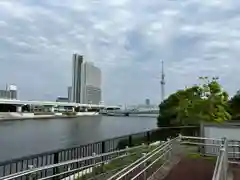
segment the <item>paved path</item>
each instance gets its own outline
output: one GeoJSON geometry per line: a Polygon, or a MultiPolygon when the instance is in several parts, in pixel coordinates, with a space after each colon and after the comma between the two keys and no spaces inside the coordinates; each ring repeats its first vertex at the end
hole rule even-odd
{"type": "Polygon", "coordinates": [[[163,179],[166,180],[181,180],[179,179],[186,180],[211,180],[213,175],[215,163],[213,161],[204,159],[196,159],[184,158],[175,166],[174,166],[172,170],[170,170],[169,174],[163,179]]]}
{"type": "Polygon", "coordinates": [[[230,167],[232,171],[233,176],[233,180],[239,180],[240,178],[240,165],[235,165],[237,164],[233,165],[230,165],[230,167]]]}

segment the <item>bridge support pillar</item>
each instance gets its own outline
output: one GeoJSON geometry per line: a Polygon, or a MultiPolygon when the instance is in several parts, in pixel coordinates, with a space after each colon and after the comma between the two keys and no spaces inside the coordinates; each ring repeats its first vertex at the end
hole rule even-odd
{"type": "Polygon", "coordinates": [[[22,106],[17,106],[16,109],[17,112],[22,113],[22,106]]]}
{"type": "Polygon", "coordinates": [[[55,111],[55,107],[53,105],[51,108],[50,106],[50,110],[53,114],[55,111]]]}

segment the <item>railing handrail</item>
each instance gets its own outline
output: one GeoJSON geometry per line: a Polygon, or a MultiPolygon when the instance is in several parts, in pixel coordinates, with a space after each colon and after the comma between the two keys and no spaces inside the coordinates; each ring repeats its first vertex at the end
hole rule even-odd
{"type": "Polygon", "coordinates": [[[222,139],[218,138],[212,138],[206,137],[202,137],[188,136],[181,136],[181,139],[189,139],[202,140],[211,140],[218,141],[222,141],[222,139]]]}
{"type": "Polygon", "coordinates": [[[217,180],[217,176],[219,176],[217,174],[219,173],[219,169],[223,159],[222,149],[220,149],[220,151],[219,156],[218,156],[216,161],[214,170],[212,180],[217,180]]]}
{"type": "Polygon", "coordinates": [[[125,176],[129,173],[131,172],[142,164],[144,163],[152,157],[164,149],[168,147],[171,143],[173,141],[179,138],[180,137],[175,137],[177,138],[172,139],[168,141],[167,141],[160,146],[159,147],[156,151],[156,149],[148,153],[140,159],[139,159],[137,164],[136,163],[136,162],[133,163],[123,170],[112,176],[113,177],[108,178],[108,180],[114,180],[112,179],[116,178],[116,180],[119,180],[125,176]],[[135,164],[137,165],[133,165],[135,166],[132,167],[132,164],[135,164]],[[123,174],[120,176],[119,176],[122,172],[123,174]],[[126,169],[130,169],[127,171],[126,170],[126,169]],[[126,172],[124,172],[125,170],[126,172]]]}
{"type": "MultiPolygon", "coordinates": [[[[218,147],[220,149],[213,175],[212,180],[219,180],[222,174],[226,175],[226,170],[228,166],[226,162],[228,162],[228,152],[227,148],[230,147],[226,138],[222,139],[216,138],[196,137],[192,136],[182,136],[180,135],[177,137],[169,140],[158,146],[150,152],[149,152],[144,156],[139,159],[114,175],[107,180],[117,179],[118,180],[132,172],[135,169],[141,166],[145,162],[151,158],[158,153],[167,148],[171,148],[172,142],[179,140],[187,139],[198,140],[208,140],[219,141],[218,147]]],[[[94,163],[86,165],[93,167],[95,163],[95,165],[99,163],[103,163],[107,160],[102,160],[102,157],[110,155],[117,154],[117,157],[110,158],[109,160],[120,157],[122,153],[128,152],[145,146],[141,145],[130,148],[123,149],[105,153],[93,155],[93,156],[84,157],[72,160],[70,160],[54,164],[46,165],[41,167],[37,167],[30,169],[22,171],[2,177],[0,177],[0,180],[9,180],[24,176],[30,175],[44,170],[58,168],[62,166],[67,166],[84,161],[91,160],[97,160],[101,157],[100,162],[93,161],[94,163]]],[[[85,166],[77,169],[71,169],[72,173],[80,169],[84,169],[85,166]]],[[[192,142],[196,144],[201,146],[204,145],[201,141],[197,143],[194,141],[192,142]]],[[[149,167],[146,167],[137,174],[139,174],[145,171],[149,167]]],[[[61,172],[62,174],[66,174],[71,171],[69,170],[61,172]]],[[[61,173],[50,175],[53,177],[58,175],[61,173]]],[[[209,144],[211,146],[216,146],[216,144],[209,144]]],[[[175,143],[180,144],[181,142],[177,142],[175,143]]],[[[205,144],[207,146],[209,145],[205,144]]]]}
{"type": "Polygon", "coordinates": [[[67,165],[75,163],[77,163],[88,160],[92,160],[104,157],[105,156],[121,153],[127,152],[130,151],[143,147],[143,145],[139,145],[141,146],[136,146],[131,148],[127,148],[120,150],[118,150],[106,153],[96,155],[92,156],[85,157],[72,160],[65,161],[60,163],[47,165],[46,166],[34,168],[23,171],[18,172],[7,176],[1,177],[0,176],[0,180],[6,180],[16,178],[19,176],[22,176],[34,173],[52,168],[56,168],[67,165]]]}
{"type": "MultiPolygon", "coordinates": [[[[223,177],[221,173],[223,173],[221,172],[227,170],[227,163],[229,163],[224,161],[228,161],[227,152],[228,145],[227,140],[228,139],[224,138],[223,143],[222,143],[220,148],[220,152],[218,156],[217,161],[215,165],[214,173],[212,179],[213,180],[220,180],[220,178],[224,178],[222,179],[226,180],[226,175],[227,174],[224,174],[225,177],[223,177]]],[[[223,172],[225,173],[227,172],[223,172]]]]}

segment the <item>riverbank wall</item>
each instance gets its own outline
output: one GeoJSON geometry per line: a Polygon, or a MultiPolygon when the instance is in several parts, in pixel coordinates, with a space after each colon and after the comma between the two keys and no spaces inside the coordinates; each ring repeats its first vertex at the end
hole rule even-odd
{"type": "Polygon", "coordinates": [[[93,112],[80,112],[75,115],[65,115],[61,113],[55,113],[51,115],[46,114],[40,115],[36,115],[33,113],[25,113],[7,112],[1,112],[0,115],[0,121],[7,121],[20,120],[37,119],[51,119],[68,118],[77,118],[83,116],[95,116],[99,115],[99,113],[93,112]]]}

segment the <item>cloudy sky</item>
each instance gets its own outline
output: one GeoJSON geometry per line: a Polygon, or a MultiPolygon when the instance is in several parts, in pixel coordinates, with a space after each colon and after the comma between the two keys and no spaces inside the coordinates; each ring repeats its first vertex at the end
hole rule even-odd
{"type": "Polygon", "coordinates": [[[0,0],[0,87],[4,88],[6,83],[15,83],[19,89],[21,99],[54,99],[58,96],[67,96],[67,86],[71,85],[71,61],[72,53],[79,53],[85,55],[86,59],[91,60],[102,69],[103,79],[103,97],[105,102],[109,104],[129,103],[131,104],[144,102],[144,98],[150,98],[153,103],[160,102],[160,70],[161,60],[165,60],[166,72],[166,95],[186,86],[197,83],[198,76],[219,76],[222,84],[227,91],[232,95],[240,88],[240,0],[234,0],[67,0],[0,0]]]}

